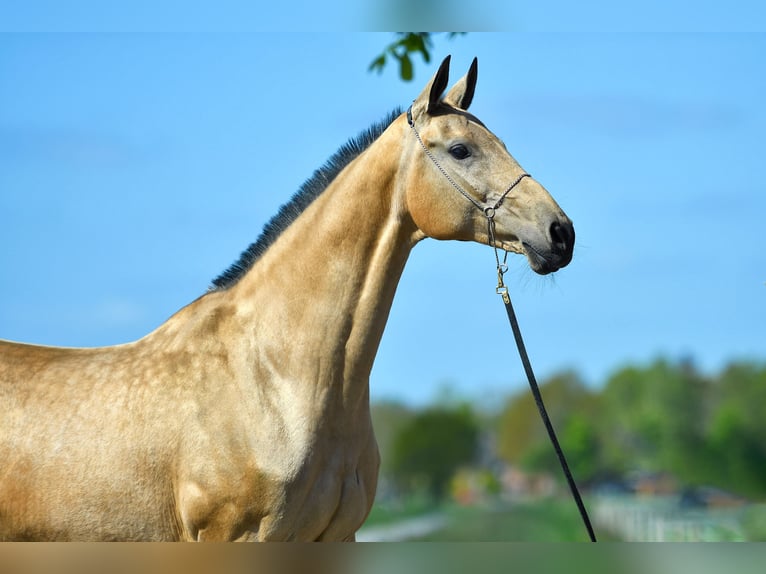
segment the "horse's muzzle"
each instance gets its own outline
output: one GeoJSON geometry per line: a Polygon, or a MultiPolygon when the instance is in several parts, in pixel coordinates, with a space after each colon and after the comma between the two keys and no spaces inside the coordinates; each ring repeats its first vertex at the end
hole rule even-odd
{"type": "Polygon", "coordinates": [[[575,240],[575,233],[573,225],[569,219],[554,221],[549,228],[549,245],[545,248],[525,242],[523,244],[530,266],[537,273],[543,275],[557,271],[570,263],[572,258],[575,240]]]}

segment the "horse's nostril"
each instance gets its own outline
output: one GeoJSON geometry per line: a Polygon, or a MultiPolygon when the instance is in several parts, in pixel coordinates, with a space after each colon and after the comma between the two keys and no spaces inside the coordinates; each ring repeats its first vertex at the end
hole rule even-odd
{"type": "Polygon", "coordinates": [[[553,245],[558,249],[564,252],[569,252],[573,249],[574,241],[574,229],[570,222],[563,223],[556,221],[550,225],[550,235],[553,245]]]}

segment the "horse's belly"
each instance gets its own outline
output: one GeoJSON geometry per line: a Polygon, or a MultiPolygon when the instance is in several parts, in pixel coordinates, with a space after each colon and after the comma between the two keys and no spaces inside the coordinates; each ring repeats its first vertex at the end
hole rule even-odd
{"type": "Polygon", "coordinates": [[[127,509],[114,498],[99,500],[64,500],[58,496],[39,496],[31,495],[20,501],[0,500],[3,508],[0,512],[0,540],[15,541],[167,541],[178,539],[178,530],[169,519],[158,515],[158,506],[127,509]],[[112,508],[108,508],[110,501],[112,508]]]}
{"type": "Polygon", "coordinates": [[[172,505],[173,499],[168,477],[156,477],[154,482],[146,480],[146,476],[117,467],[110,474],[92,460],[52,455],[33,455],[17,451],[12,454],[6,452],[6,466],[0,474],[0,540],[66,540],[89,541],[112,540],[152,540],[156,541],[177,539],[179,530],[172,505]]]}

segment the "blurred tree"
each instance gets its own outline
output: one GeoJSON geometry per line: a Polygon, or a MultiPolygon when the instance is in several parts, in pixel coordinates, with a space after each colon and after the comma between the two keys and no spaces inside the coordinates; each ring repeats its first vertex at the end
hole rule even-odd
{"type": "Polygon", "coordinates": [[[391,452],[391,474],[402,489],[411,490],[421,487],[426,489],[436,501],[445,496],[451,478],[460,466],[472,463],[477,456],[479,445],[479,429],[469,405],[463,405],[457,408],[433,407],[417,414],[394,436],[391,452]]]}
{"type": "MultiPolygon", "coordinates": [[[[598,396],[590,391],[575,372],[567,371],[555,375],[541,384],[540,388],[552,423],[556,431],[573,473],[578,480],[588,480],[599,470],[601,457],[597,423],[598,396]]],[[[529,470],[558,472],[558,462],[531,393],[526,390],[512,397],[499,419],[498,428],[498,452],[504,460],[521,466],[529,470]]]]}
{"type": "Polygon", "coordinates": [[[608,468],[620,472],[632,470],[667,471],[690,483],[700,482],[707,474],[708,454],[704,436],[710,401],[710,382],[698,374],[690,362],[674,365],[665,360],[658,360],[646,368],[626,367],[610,377],[603,391],[603,414],[600,433],[604,442],[605,463],[608,468]]]}
{"type": "Polygon", "coordinates": [[[412,420],[416,413],[410,408],[400,402],[392,401],[380,401],[371,404],[371,415],[373,426],[381,457],[381,466],[380,471],[382,475],[386,476],[391,474],[393,444],[396,437],[407,424],[412,420]]]}
{"type": "Polygon", "coordinates": [[[708,433],[712,460],[716,471],[715,482],[747,495],[763,497],[766,493],[766,367],[745,363],[736,363],[729,366],[720,376],[715,387],[715,409],[711,417],[708,433]]]}
{"type": "Polygon", "coordinates": [[[498,453],[506,461],[518,464],[540,439],[542,422],[538,420],[539,416],[531,393],[527,390],[511,396],[507,405],[499,417],[497,443],[498,453]]]}
{"type": "MultiPolygon", "coordinates": [[[[603,467],[601,453],[601,439],[594,415],[595,409],[591,407],[596,403],[591,403],[580,411],[572,413],[567,419],[562,429],[560,441],[561,446],[567,457],[567,461],[574,476],[577,480],[586,481],[590,480],[602,473],[603,467]]],[[[556,460],[556,469],[560,465],[556,460]]],[[[551,446],[550,451],[554,451],[551,446]]]]}
{"type": "MultiPolygon", "coordinates": [[[[431,57],[431,53],[433,42],[432,37],[435,33],[427,32],[398,32],[396,40],[388,45],[370,64],[369,71],[376,70],[379,74],[384,69],[389,58],[397,61],[399,65],[399,73],[402,80],[411,81],[414,76],[414,68],[412,57],[417,54],[421,55],[424,62],[429,64],[431,57]]],[[[450,39],[466,33],[458,32],[446,33],[450,39]]]]}
{"type": "Polygon", "coordinates": [[[502,459],[508,462],[518,464],[526,452],[531,449],[540,437],[540,430],[538,426],[543,424],[538,419],[537,409],[534,399],[528,390],[512,395],[498,418],[497,447],[498,453],[502,459]]]}
{"type": "MultiPolygon", "coordinates": [[[[581,482],[603,475],[621,475],[634,470],[671,472],[684,484],[709,484],[756,498],[766,497],[766,364],[734,362],[716,376],[702,376],[691,360],[675,362],[660,359],[644,366],[627,366],[614,373],[599,392],[589,390],[575,372],[562,372],[543,382],[541,388],[549,413],[576,479],[581,482]]],[[[418,412],[393,403],[373,406],[373,417],[383,456],[383,472],[407,489],[419,484],[437,497],[443,496],[451,477],[460,466],[476,462],[480,450],[479,429],[484,427],[478,416],[451,394],[443,392],[440,405],[418,412]]],[[[529,470],[559,472],[558,464],[530,392],[526,389],[510,398],[493,425],[496,430],[496,450],[501,458],[529,470]]]]}

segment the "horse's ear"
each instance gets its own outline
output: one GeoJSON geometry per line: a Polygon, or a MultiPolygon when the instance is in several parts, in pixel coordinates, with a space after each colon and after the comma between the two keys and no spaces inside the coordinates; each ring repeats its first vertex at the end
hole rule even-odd
{"type": "Polygon", "coordinates": [[[449,78],[449,66],[451,57],[447,56],[443,61],[436,73],[418,97],[413,103],[413,114],[417,114],[423,111],[430,114],[435,112],[441,101],[441,97],[448,84],[449,78]]]}
{"type": "Polygon", "coordinates": [[[473,98],[477,80],[478,66],[477,58],[474,58],[470,67],[466,75],[461,78],[453,87],[444,98],[444,102],[463,110],[467,110],[471,103],[473,98]]]}

